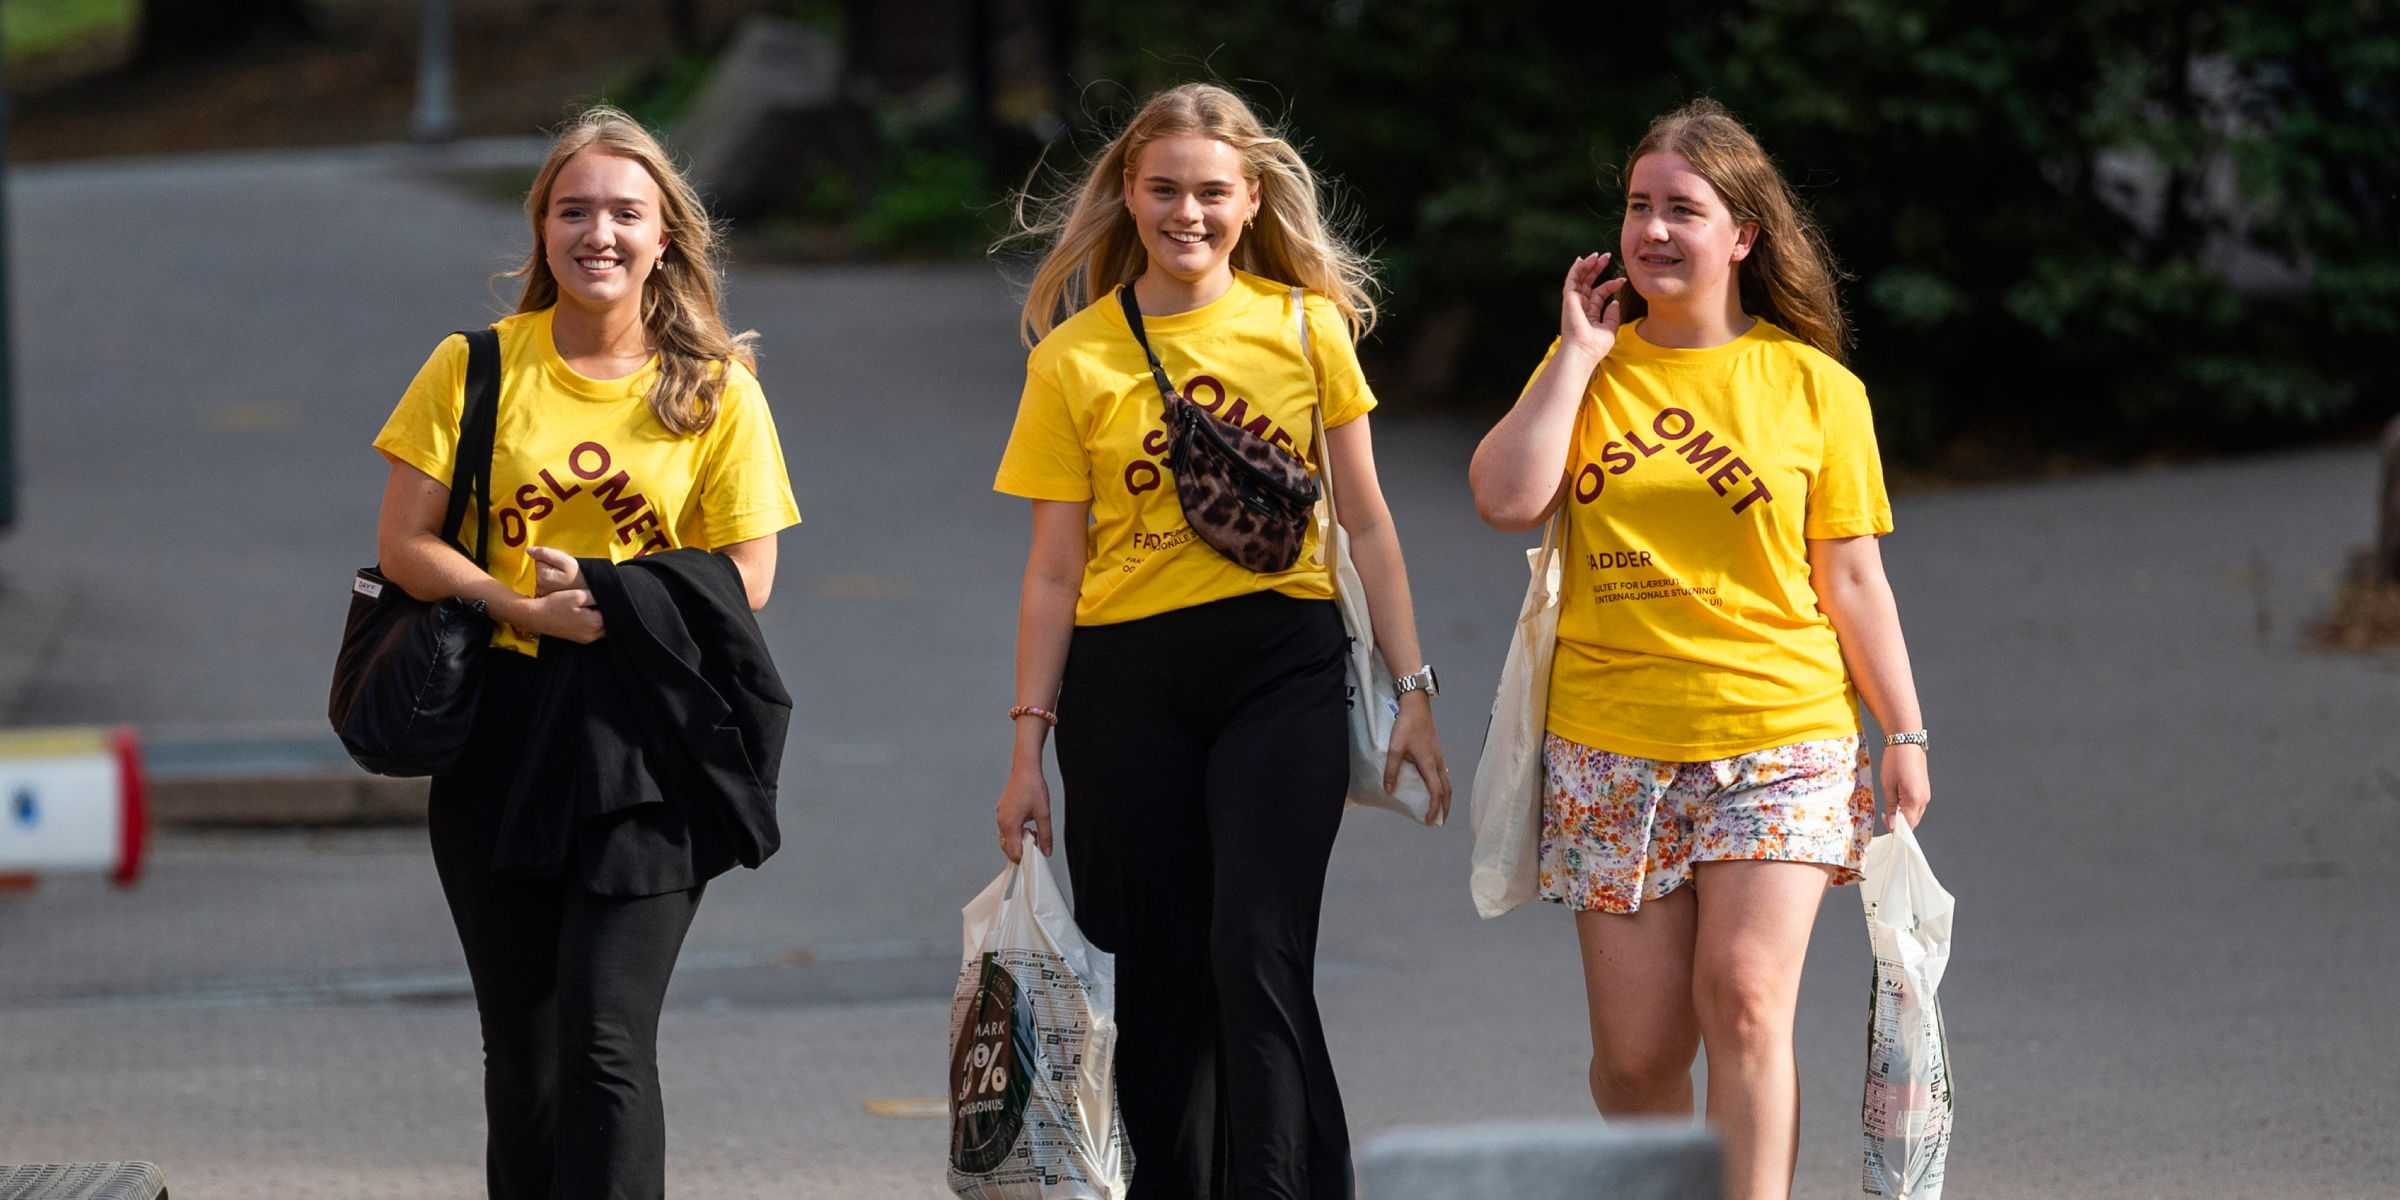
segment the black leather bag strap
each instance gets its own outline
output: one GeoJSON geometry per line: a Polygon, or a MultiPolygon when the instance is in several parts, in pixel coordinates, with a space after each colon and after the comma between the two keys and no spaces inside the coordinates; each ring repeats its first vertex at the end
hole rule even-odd
{"type": "Polygon", "coordinates": [[[1178,397],[1168,380],[1159,359],[1147,339],[1145,327],[1131,284],[1119,286],[1118,295],[1126,320],[1136,340],[1142,347],[1155,382],[1162,396],[1162,407],[1171,417],[1173,403],[1178,397]]]}
{"type": "Polygon", "coordinates": [[[481,567],[488,567],[487,549],[491,503],[491,463],[496,437],[496,419],[500,387],[500,346],[496,329],[461,331],[469,350],[460,436],[453,465],[447,509],[442,526],[443,538],[481,567]],[[477,535],[472,553],[463,544],[463,521],[471,492],[478,507],[477,535]]]}

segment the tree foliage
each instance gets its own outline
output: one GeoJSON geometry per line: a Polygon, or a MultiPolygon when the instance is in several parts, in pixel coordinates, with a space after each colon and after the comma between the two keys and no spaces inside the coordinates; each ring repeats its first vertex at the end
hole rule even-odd
{"type": "Polygon", "coordinates": [[[1920,455],[1968,438],[2085,452],[2304,437],[2392,411],[2400,298],[2400,44],[2389,0],[2075,0],[1746,0],[1626,10],[1545,0],[1281,0],[1243,5],[1131,0],[1088,6],[1102,76],[1124,90],[1087,89],[1085,118],[1105,126],[1148,89],[1191,78],[1218,78],[1288,119],[1318,164],[1337,176],[1383,261],[1392,317],[1376,348],[1386,389],[1500,404],[1511,398],[1554,328],[1557,279],[1575,253],[1615,246],[1618,160],[1655,115],[1695,95],[1714,95],[1749,122],[1822,219],[1852,279],[1845,292],[1860,337],[1855,364],[1875,395],[1887,444],[1920,455]]]}

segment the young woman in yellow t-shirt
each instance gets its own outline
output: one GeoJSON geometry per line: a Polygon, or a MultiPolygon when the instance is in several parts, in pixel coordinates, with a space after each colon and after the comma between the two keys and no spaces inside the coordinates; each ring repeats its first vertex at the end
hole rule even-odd
{"type": "Polygon", "coordinates": [[[1691,1065],[1701,1045],[1708,1051],[1707,1116],[1724,1138],[1729,1198],[1788,1197],[1797,1146],[1797,1086],[1792,1039],[1798,985],[1812,923],[1827,887],[1855,881],[1874,815],[1868,756],[1859,744],[1858,697],[1892,735],[1881,777],[1894,817],[1917,823],[1931,798],[1922,725],[1906,648],[1876,540],[1891,527],[1865,391],[1841,362],[1847,337],[1825,241],[1754,138],[1718,104],[1702,100],[1659,119],[1629,156],[1618,258],[1627,278],[1602,280],[1609,254],[1578,258],[1565,277],[1559,338],[1516,404],[1479,445],[1469,474],[1480,515],[1500,530],[1525,531],[1566,510],[1564,595],[1548,711],[1540,866],[1542,895],[1576,909],[1593,1043],[1589,1086],[1606,1115],[1692,1113],[1691,1065]]]}
{"type": "MultiPolygon", "coordinates": [[[[1116,955],[1119,1095],[1136,1166],[1131,1195],[1144,1200],[1222,1195],[1350,1196],[1347,1130],[1312,991],[1322,884],[1347,790],[1343,627],[1313,534],[1292,569],[1264,575],[1236,564],[1193,535],[1177,500],[1158,388],[1116,292],[1128,287],[1172,386],[1209,413],[1310,462],[1331,456],[1338,503],[1382,648],[1393,664],[1421,662],[1400,546],[1376,479],[1367,413],[1376,403],[1360,372],[1353,341],[1374,320],[1364,260],[1327,226],[1319,181],[1294,148],[1225,88],[1193,84],[1152,97],[1047,219],[1029,225],[1047,249],[1022,312],[1031,351],[1023,400],[994,486],[1032,501],[1032,530],[1016,649],[1015,753],[996,812],[1002,850],[1014,861],[1028,836],[1047,855],[1053,826],[1042,752],[1055,724],[1077,921],[1094,944],[1116,955]],[[1322,403],[1327,446],[1315,447],[1311,407],[1322,403]]],[[[1438,823],[1450,792],[1430,710],[1430,667],[1406,677],[1384,786],[1409,762],[1428,782],[1438,823]]]]}
{"type": "MultiPolygon", "coordinates": [[[[391,464],[377,535],[384,574],[414,597],[479,599],[499,624],[480,675],[474,732],[454,769],[432,780],[428,821],[436,866],[467,957],[484,1035],[488,1194],[496,1198],[663,1196],[664,1121],[656,1070],[656,1028],[669,976],[708,877],[731,864],[707,814],[689,815],[669,784],[668,803],[616,803],[519,770],[536,740],[585,756],[581,724],[562,739],[543,736],[579,718],[586,699],[573,684],[547,689],[536,658],[558,663],[607,634],[577,559],[620,561],[689,547],[728,559],[751,611],[765,604],[776,567],[775,533],[799,520],[770,414],[751,368],[750,335],[732,336],[720,319],[713,230],[698,198],[648,133],[621,113],[598,107],[569,123],[556,138],[526,200],[533,236],[517,313],[497,323],[501,370],[487,572],[443,540],[441,529],[459,437],[468,354],[465,338],[447,337],[425,364],[374,443],[391,464]]],[[[612,775],[598,790],[637,786],[612,775]]]]}

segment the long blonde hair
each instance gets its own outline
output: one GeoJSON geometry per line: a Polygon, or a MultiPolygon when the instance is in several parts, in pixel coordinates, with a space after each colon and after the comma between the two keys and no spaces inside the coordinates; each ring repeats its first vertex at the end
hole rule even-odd
{"type": "Polygon", "coordinates": [[[534,235],[527,261],[505,275],[524,280],[517,312],[537,312],[558,303],[558,283],[548,264],[542,231],[555,179],[567,161],[582,150],[593,147],[641,165],[659,186],[667,247],[643,285],[641,319],[659,359],[659,371],[646,399],[659,422],[676,435],[697,434],[713,424],[733,362],[755,371],[755,331],[730,334],[720,315],[722,272],[718,257],[718,232],[695,189],[682,177],[659,142],[635,120],[614,107],[598,104],[580,113],[559,130],[524,202],[534,235]]]}
{"type": "MultiPolygon", "coordinates": [[[[1747,256],[1735,266],[1743,311],[1774,324],[1839,361],[1845,361],[1852,337],[1836,291],[1841,273],[1823,232],[1751,132],[1719,102],[1700,98],[1658,118],[1626,158],[1621,179],[1629,186],[1634,163],[1653,152],[1680,155],[1717,190],[1737,223],[1755,223],[1759,229],[1747,256]]],[[[1629,286],[1620,292],[1622,316],[1628,321],[1646,314],[1648,302],[1629,286]]]]}
{"type": "Polygon", "coordinates": [[[1269,128],[1238,94],[1215,84],[1190,83],[1153,95],[1090,165],[1078,185],[1042,199],[1023,191],[1016,197],[1014,231],[994,249],[1024,240],[1045,247],[1021,312],[1021,335],[1028,347],[1047,335],[1062,319],[1142,273],[1147,257],[1125,200],[1125,177],[1149,143],[1168,137],[1191,134],[1226,143],[1243,156],[1245,174],[1262,196],[1259,212],[1233,248],[1233,267],[1321,294],[1335,303],[1354,341],[1372,329],[1377,319],[1371,265],[1327,210],[1330,190],[1280,131],[1269,128]]]}

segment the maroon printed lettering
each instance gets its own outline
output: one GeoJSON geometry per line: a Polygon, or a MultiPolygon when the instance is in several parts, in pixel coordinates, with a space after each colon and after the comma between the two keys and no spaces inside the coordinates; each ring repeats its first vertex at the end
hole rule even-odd
{"type": "Polygon", "coordinates": [[[1194,377],[1185,384],[1184,394],[1186,398],[1213,415],[1224,402],[1227,391],[1222,383],[1211,376],[1201,375],[1194,377]],[[1199,397],[1203,387],[1211,392],[1213,396],[1205,402],[1199,397]]]}
{"type": "Polygon", "coordinates": [[[1744,475],[1752,474],[1752,470],[1744,460],[1736,456],[1708,477],[1707,481],[1719,495],[1727,495],[1726,485],[1737,480],[1744,475]]]}
{"type": "Polygon", "coordinates": [[[663,531],[655,534],[642,545],[636,552],[635,557],[641,557],[658,550],[669,549],[669,541],[663,531]]]}
{"type": "Polygon", "coordinates": [[[606,481],[594,484],[593,493],[608,512],[612,524],[624,524],[647,505],[647,497],[638,492],[625,494],[630,485],[629,472],[620,470],[606,481]]]}
{"type": "Polygon", "coordinates": [[[1644,458],[1654,455],[1664,448],[1663,444],[1655,446],[1643,442],[1635,432],[1629,429],[1624,434],[1626,441],[1634,448],[1640,451],[1644,458]]]}
{"type": "Polygon", "coordinates": [[[609,471],[612,459],[609,451],[599,443],[588,441],[577,445],[569,454],[568,465],[574,474],[585,480],[597,480],[609,471]],[[587,454],[596,456],[599,464],[587,470],[582,464],[587,454]]]}
{"type": "Polygon", "coordinates": [[[522,546],[527,539],[528,527],[524,515],[514,508],[502,508],[497,514],[504,543],[512,548],[522,546]]]}
{"type": "Polygon", "coordinates": [[[1763,479],[1753,478],[1751,491],[1734,504],[1732,510],[1735,514],[1739,514],[1753,502],[1761,500],[1772,500],[1772,496],[1764,484],[1763,479]]]}
{"type": "Polygon", "coordinates": [[[1130,495],[1141,495],[1160,486],[1164,475],[1156,464],[1146,460],[1137,460],[1127,465],[1124,474],[1125,488],[1130,495]]]}
{"type": "Polygon", "coordinates": [[[658,521],[654,510],[645,510],[631,521],[618,527],[617,534],[621,542],[630,544],[634,534],[652,530],[657,527],[658,521]]]}
{"type": "Polygon", "coordinates": [[[1266,436],[1270,444],[1279,446],[1297,457],[1299,453],[1296,444],[1288,433],[1280,428],[1275,428],[1266,436]]]}
{"type": "Polygon", "coordinates": [[[1241,428],[1255,436],[1265,437],[1272,424],[1270,418],[1263,414],[1248,420],[1250,414],[1245,398],[1235,397],[1220,417],[1225,423],[1241,428]]]}
{"type": "MultiPolygon", "coordinates": [[[[562,501],[580,493],[583,489],[580,484],[563,488],[546,467],[539,471],[539,477],[557,499],[562,501]]],[[[601,470],[607,469],[604,462],[601,470]]]]}
{"type": "Polygon", "coordinates": [[[1590,503],[1603,492],[1605,484],[1605,475],[1597,464],[1586,463],[1576,474],[1574,492],[1575,499],[1580,503],[1590,503]]]}
{"type": "Polygon", "coordinates": [[[1664,442],[1671,442],[1681,438],[1692,432],[1695,422],[1691,414],[1685,410],[1671,407],[1661,410],[1653,419],[1653,429],[1664,442]],[[1674,418],[1679,427],[1669,431],[1669,418],[1674,418]]]}
{"type": "Polygon", "coordinates": [[[1164,428],[1150,430],[1142,439],[1141,446],[1144,453],[1154,456],[1164,456],[1168,451],[1170,444],[1169,434],[1164,428]]]}
{"type": "Polygon", "coordinates": [[[1604,446],[1601,456],[1602,461],[1608,464],[1608,474],[1621,475],[1636,465],[1639,460],[1619,442],[1611,441],[1604,446]]]}
{"type": "Polygon", "coordinates": [[[520,487],[515,495],[518,507],[522,509],[527,517],[537,521],[546,517],[554,509],[554,502],[548,497],[542,495],[537,485],[529,483],[520,487]]]}
{"type": "MultiPolygon", "coordinates": [[[[1679,448],[1679,452],[1692,463],[1696,472],[1707,473],[1730,454],[1730,446],[1719,442],[1711,449],[1712,435],[1709,431],[1699,431],[1688,443],[1679,448]]],[[[1718,488],[1719,493],[1723,494],[1723,488],[1718,488]]]]}

